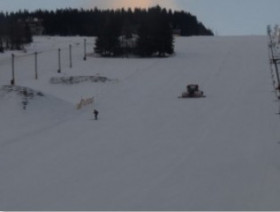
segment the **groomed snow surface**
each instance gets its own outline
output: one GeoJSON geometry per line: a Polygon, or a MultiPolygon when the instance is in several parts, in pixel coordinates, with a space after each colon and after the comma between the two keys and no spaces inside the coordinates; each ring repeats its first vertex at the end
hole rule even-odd
{"type": "MultiPolygon", "coordinates": [[[[34,80],[34,57],[16,57],[15,68],[15,80],[17,87],[2,87],[9,84],[11,79],[11,51],[0,55],[0,183],[0,210],[7,210],[205,210],[280,210],[280,128],[279,105],[274,94],[269,66],[267,38],[263,36],[249,36],[245,37],[204,37],[176,38],[176,54],[168,58],[141,59],[137,58],[101,58],[91,55],[83,62],[83,37],[34,37],[34,43],[25,50],[31,54],[35,51],[43,52],[38,55],[38,80],[34,80]],[[178,99],[188,83],[198,83],[206,95],[205,99],[178,99]],[[77,83],[51,83],[51,77],[76,77],[88,76],[103,77],[110,79],[104,82],[98,81],[82,80],[77,83]],[[76,106],[82,98],[91,98],[95,100],[94,107],[100,112],[99,120],[95,121],[92,112],[93,108],[91,104],[77,111],[76,106]],[[62,55],[62,74],[57,73],[58,65],[56,48],[63,48],[62,55]],[[69,44],[73,44],[73,69],[68,68],[69,56],[67,50],[69,44]]],[[[24,55],[24,52],[13,52],[17,55],[24,55]]],[[[93,38],[88,38],[88,42],[94,42],[93,38]]],[[[92,47],[88,47],[88,52],[92,51],[92,47]]]]}

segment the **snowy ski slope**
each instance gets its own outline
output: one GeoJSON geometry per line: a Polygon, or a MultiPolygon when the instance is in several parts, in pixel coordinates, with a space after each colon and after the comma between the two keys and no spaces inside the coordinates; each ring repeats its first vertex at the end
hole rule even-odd
{"type": "MultiPolygon", "coordinates": [[[[43,96],[36,96],[29,100],[25,111],[23,106],[24,95],[14,91],[8,92],[2,87],[0,91],[0,210],[184,210],[280,210],[279,196],[280,192],[280,123],[278,105],[273,90],[268,61],[267,38],[263,36],[240,37],[204,37],[176,38],[176,55],[169,58],[140,59],[136,58],[100,58],[89,56],[87,61],[83,61],[83,37],[36,37],[33,44],[27,48],[27,53],[45,51],[38,56],[39,68],[39,80],[34,80],[34,66],[33,57],[17,57],[15,67],[16,85],[30,88],[35,92],[42,92],[43,96]],[[60,76],[104,76],[111,80],[106,82],[85,82],[74,84],[50,84],[50,78],[60,76]],[[188,83],[199,83],[207,97],[202,99],[177,99],[188,83]],[[95,107],[101,113],[98,121],[93,120],[92,107],[88,106],[78,111],[75,106],[83,98],[95,97],[95,107]],[[62,58],[62,74],[57,73],[57,55],[55,49],[60,47],[65,49],[62,58]],[[70,43],[74,46],[73,55],[73,69],[68,68],[68,55],[66,49],[70,43]]],[[[8,85],[11,78],[10,52],[0,55],[0,86],[8,85]]]]}

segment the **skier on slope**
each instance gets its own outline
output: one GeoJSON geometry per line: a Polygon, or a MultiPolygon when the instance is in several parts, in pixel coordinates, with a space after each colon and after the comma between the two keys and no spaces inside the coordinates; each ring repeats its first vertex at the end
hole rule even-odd
{"type": "Polygon", "coordinates": [[[99,113],[95,108],[93,112],[94,114],[95,120],[98,120],[98,115],[99,113]]]}

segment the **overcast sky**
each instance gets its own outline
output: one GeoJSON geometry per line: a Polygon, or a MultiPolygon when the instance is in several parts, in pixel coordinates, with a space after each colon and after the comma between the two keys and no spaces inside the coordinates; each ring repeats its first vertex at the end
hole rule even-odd
{"type": "Polygon", "coordinates": [[[59,8],[92,8],[97,7],[101,9],[128,7],[148,7],[158,4],[163,7],[169,8],[175,10],[183,10],[189,12],[198,17],[199,21],[203,22],[207,27],[213,30],[213,32],[219,35],[245,35],[266,34],[266,27],[268,24],[273,25],[280,23],[280,0],[0,0],[0,11],[14,11],[26,9],[30,11],[38,9],[46,9],[53,10],[59,8]]]}

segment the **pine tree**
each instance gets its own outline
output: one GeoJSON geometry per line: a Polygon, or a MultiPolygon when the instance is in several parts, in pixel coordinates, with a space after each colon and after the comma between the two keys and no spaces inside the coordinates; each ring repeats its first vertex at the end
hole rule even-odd
{"type": "Polygon", "coordinates": [[[173,34],[170,21],[168,19],[168,15],[165,9],[161,10],[161,9],[162,8],[159,7],[155,8],[155,15],[153,25],[154,23],[154,37],[155,49],[154,51],[161,57],[165,56],[167,54],[172,54],[174,51],[173,38],[173,34]]]}
{"type": "Polygon", "coordinates": [[[154,46],[153,42],[152,35],[151,31],[150,31],[148,22],[143,22],[139,28],[138,33],[138,37],[136,49],[136,53],[142,57],[150,57],[154,52],[154,46]]]}
{"type": "Polygon", "coordinates": [[[4,51],[3,40],[0,34],[0,53],[3,53],[4,51]]]}
{"type": "Polygon", "coordinates": [[[27,25],[29,24],[25,24],[24,31],[24,43],[28,43],[27,44],[32,42],[33,41],[32,36],[32,34],[29,26],[27,25]]]}
{"type": "Polygon", "coordinates": [[[149,9],[146,19],[142,23],[140,27],[138,32],[139,38],[137,44],[137,49],[140,56],[152,56],[154,53],[161,57],[167,54],[172,54],[174,51],[173,38],[173,34],[166,10],[162,10],[159,6],[149,9]]]}
{"type": "Polygon", "coordinates": [[[116,56],[120,54],[120,43],[119,39],[120,31],[120,26],[118,22],[112,18],[110,17],[108,17],[106,22],[103,28],[97,37],[95,45],[95,52],[102,55],[103,56],[116,56]]]}

